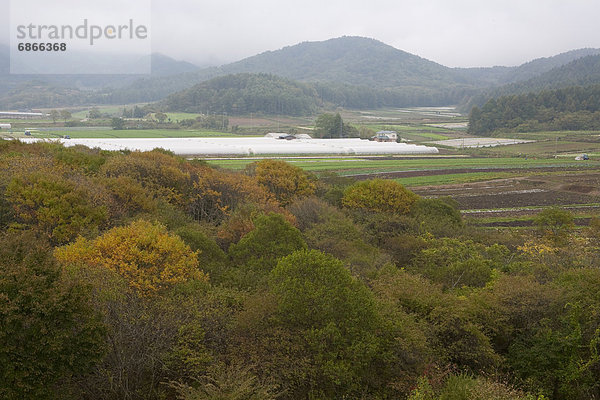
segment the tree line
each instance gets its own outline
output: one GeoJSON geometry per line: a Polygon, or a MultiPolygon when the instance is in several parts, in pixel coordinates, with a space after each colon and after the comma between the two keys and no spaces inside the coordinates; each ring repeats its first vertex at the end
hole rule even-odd
{"type": "Polygon", "coordinates": [[[469,118],[469,133],[488,135],[494,132],[511,132],[571,130],[591,130],[600,128],[600,84],[590,86],[575,86],[562,89],[517,95],[506,96],[489,100],[481,108],[473,106],[469,118]]]}
{"type": "Polygon", "coordinates": [[[43,83],[35,83],[23,84],[0,99],[0,106],[10,109],[25,109],[41,107],[49,108],[93,104],[127,104],[153,101],[171,111],[202,113],[210,112],[240,115],[255,113],[291,115],[306,115],[315,113],[325,105],[355,109],[369,109],[386,107],[435,106],[458,104],[466,96],[473,94],[475,90],[457,84],[442,88],[411,86],[395,88],[381,88],[330,82],[299,82],[266,74],[249,74],[245,73],[219,77],[203,82],[184,90],[153,93],[158,90],[153,86],[168,85],[169,81],[163,78],[155,81],[142,80],[134,86],[94,91],[58,87],[43,83]]]}
{"type": "Polygon", "coordinates": [[[425,199],[392,180],[356,180],[331,174],[316,176],[277,159],[251,162],[241,171],[218,170],[199,160],[185,160],[159,148],[149,152],[110,152],[78,146],[67,148],[57,144],[4,141],[0,145],[0,396],[5,399],[322,399],[345,398],[378,399],[588,399],[600,396],[599,315],[600,221],[594,218],[588,227],[575,231],[571,214],[552,208],[539,214],[535,230],[507,233],[467,226],[451,198],[425,199]]]}

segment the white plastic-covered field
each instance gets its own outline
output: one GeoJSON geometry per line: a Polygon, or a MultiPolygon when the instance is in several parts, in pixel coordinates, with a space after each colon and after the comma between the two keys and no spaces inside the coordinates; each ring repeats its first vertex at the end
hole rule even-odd
{"type": "MultiPolygon", "coordinates": [[[[51,139],[60,142],[67,146],[82,145],[92,148],[100,148],[104,150],[115,150],[148,151],[158,147],[174,152],[175,154],[192,156],[199,155],[213,156],[222,155],[264,155],[283,154],[287,155],[298,154],[391,154],[433,154],[438,153],[438,148],[411,144],[390,142],[378,142],[352,138],[348,139],[300,139],[288,140],[265,137],[229,137],[225,138],[159,138],[71,139],[51,139]]],[[[22,140],[26,142],[31,142],[43,139],[27,138],[22,140]]]]}

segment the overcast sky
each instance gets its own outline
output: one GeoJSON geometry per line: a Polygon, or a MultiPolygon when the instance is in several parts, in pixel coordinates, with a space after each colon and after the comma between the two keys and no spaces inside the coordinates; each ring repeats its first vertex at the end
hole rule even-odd
{"type": "MultiPolygon", "coordinates": [[[[535,58],[550,56],[573,49],[588,47],[600,48],[600,31],[598,21],[600,14],[600,0],[320,0],[293,1],[289,0],[152,0],[152,41],[153,51],[199,64],[219,64],[238,60],[264,51],[277,49],[304,41],[317,41],[345,35],[354,35],[374,38],[393,46],[447,66],[462,67],[504,65],[517,65],[535,58]]],[[[4,28],[3,41],[8,42],[8,0],[0,0],[0,27],[4,28]]],[[[60,2],[69,0],[39,1],[49,15],[60,12],[60,2]]],[[[79,0],[79,3],[99,3],[95,0],[79,0]]]]}

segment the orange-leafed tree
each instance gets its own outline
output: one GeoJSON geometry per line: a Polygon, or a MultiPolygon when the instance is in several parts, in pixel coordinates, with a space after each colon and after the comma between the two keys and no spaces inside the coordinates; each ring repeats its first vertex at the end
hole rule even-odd
{"type": "Polygon", "coordinates": [[[291,203],[294,199],[310,196],[315,193],[316,188],[314,183],[310,180],[308,174],[300,168],[297,167],[283,161],[273,160],[264,160],[251,164],[245,169],[248,174],[256,177],[258,183],[270,191],[275,197],[281,206],[286,206],[291,203]]]}
{"type": "Polygon", "coordinates": [[[190,176],[189,172],[185,170],[184,159],[176,157],[160,150],[155,150],[148,152],[136,152],[126,155],[111,157],[100,169],[100,175],[109,178],[127,177],[136,181],[156,196],[162,198],[172,204],[181,206],[187,203],[185,193],[191,182],[190,176]]]}
{"type": "Polygon", "coordinates": [[[75,243],[56,249],[55,254],[58,260],[64,264],[84,263],[90,267],[105,268],[122,275],[130,287],[143,294],[150,294],[172,286],[192,279],[201,280],[207,280],[207,276],[198,268],[197,253],[192,251],[178,236],[169,233],[165,227],[159,224],[154,224],[144,220],[139,220],[127,226],[114,228],[94,240],[79,238],[75,243]]]}
{"type": "Polygon", "coordinates": [[[418,198],[418,196],[405,188],[400,184],[391,180],[374,179],[366,181],[359,182],[351,186],[346,190],[342,199],[343,206],[350,209],[354,209],[378,212],[390,213],[402,215],[410,212],[412,206],[418,198]]]}
{"type": "Polygon", "coordinates": [[[206,168],[199,173],[193,185],[188,206],[189,212],[196,221],[220,222],[237,210],[243,204],[252,203],[262,206],[277,205],[268,191],[257,183],[254,178],[241,174],[214,170],[206,168]]]}

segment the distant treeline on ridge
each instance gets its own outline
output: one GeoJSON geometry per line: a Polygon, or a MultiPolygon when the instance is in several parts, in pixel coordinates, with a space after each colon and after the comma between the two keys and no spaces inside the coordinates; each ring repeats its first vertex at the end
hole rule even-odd
{"type": "Polygon", "coordinates": [[[496,131],[503,132],[510,132],[572,130],[583,130],[600,129],[600,84],[586,87],[576,86],[562,89],[517,95],[507,96],[491,99],[481,107],[473,107],[469,120],[469,132],[475,134],[490,134],[496,131]]]}

